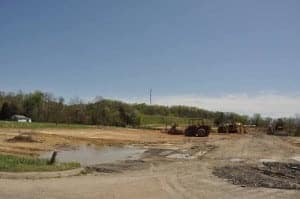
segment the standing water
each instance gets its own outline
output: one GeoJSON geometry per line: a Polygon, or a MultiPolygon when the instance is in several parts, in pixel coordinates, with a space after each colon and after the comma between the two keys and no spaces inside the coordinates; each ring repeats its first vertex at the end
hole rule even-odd
{"type": "MultiPolygon", "coordinates": [[[[96,164],[108,163],[112,163],[121,160],[128,160],[128,159],[132,160],[139,159],[144,151],[146,150],[144,149],[133,147],[98,147],[85,145],[81,145],[79,148],[75,149],[58,151],[57,160],[59,162],[77,162],[84,166],[96,164]]],[[[45,158],[49,159],[51,157],[52,153],[53,152],[48,152],[41,155],[40,158],[45,158]]]]}

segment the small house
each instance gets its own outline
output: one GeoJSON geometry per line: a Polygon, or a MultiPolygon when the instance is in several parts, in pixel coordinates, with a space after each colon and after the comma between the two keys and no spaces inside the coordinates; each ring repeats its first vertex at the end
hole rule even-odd
{"type": "Polygon", "coordinates": [[[32,119],[23,115],[13,115],[11,118],[12,121],[22,122],[26,122],[31,123],[32,120],[30,120],[32,119]]]}

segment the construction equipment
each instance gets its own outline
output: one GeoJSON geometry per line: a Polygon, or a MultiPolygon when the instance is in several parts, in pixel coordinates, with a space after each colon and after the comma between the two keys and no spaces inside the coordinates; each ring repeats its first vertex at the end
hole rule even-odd
{"type": "Polygon", "coordinates": [[[178,129],[177,128],[177,124],[173,124],[170,129],[168,129],[165,131],[169,134],[174,135],[182,135],[183,133],[183,131],[178,129]]]}
{"type": "Polygon", "coordinates": [[[243,125],[241,123],[237,123],[233,122],[232,123],[228,123],[219,125],[218,129],[218,133],[245,133],[245,129],[243,125]]]}
{"type": "Polygon", "coordinates": [[[203,120],[201,119],[190,119],[189,122],[189,124],[185,130],[184,133],[185,136],[205,137],[208,136],[211,130],[211,127],[209,125],[205,125],[203,120]],[[201,120],[201,125],[200,123],[201,120]]]}
{"type": "Polygon", "coordinates": [[[267,133],[271,135],[275,135],[286,136],[288,135],[288,133],[286,130],[285,132],[284,123],[282,119],[277,119],[279,120],[274,120],[270,122],[268,129],[268,132],[267,133]]]}
{"type": "Polygon", "coordinates": [[[218,133],[228,133],[228,125],[224,124],[222,124],[218,126],[218,133]]]}

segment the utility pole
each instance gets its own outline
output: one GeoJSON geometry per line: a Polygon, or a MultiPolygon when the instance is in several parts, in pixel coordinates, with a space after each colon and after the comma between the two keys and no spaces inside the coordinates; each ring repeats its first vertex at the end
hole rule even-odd
{"type": "Polygon", "coordinates": [[[150,106],[152,103],[152,89],[150,89],[150,106]]]}

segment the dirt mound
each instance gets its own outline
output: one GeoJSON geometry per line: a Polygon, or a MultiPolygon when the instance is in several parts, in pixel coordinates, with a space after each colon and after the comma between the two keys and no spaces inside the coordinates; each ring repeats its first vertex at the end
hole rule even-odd
{"type": "Polygon", "coordinates": [[[136,170],[145,168],[147,165],[145,161],[141,160],[126,160],[124,161],[120,161],[116,163],[99,164],[86,167],[86,169],[88,172],[92,172],[109,173],[117,173],[121,172],[125,170],[136,170]]]}
{"type": "Polygon", "coordinates": [[[34,138],[30,135],[26,134],[20,134],[16,136],[7,140],[9,142],[37,142],[37,140],[33,139],[34,138]]]}
{"type": "Polygon", "coordinates": [[[232,183],[238,185],[253,187],[261,187],[283,189],[300,189],[300,164],[292,163],[268,162],[264,162],[262,167],[248,165],[232,166],[228,166],[217,168],[213,171],[213,174],[221,178],[224,178],[228,180],[232,183]]]}

